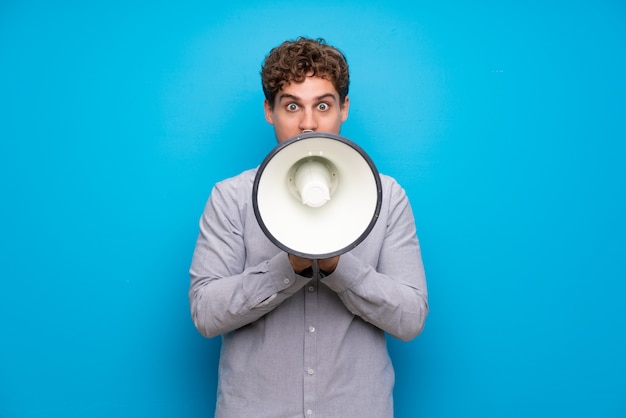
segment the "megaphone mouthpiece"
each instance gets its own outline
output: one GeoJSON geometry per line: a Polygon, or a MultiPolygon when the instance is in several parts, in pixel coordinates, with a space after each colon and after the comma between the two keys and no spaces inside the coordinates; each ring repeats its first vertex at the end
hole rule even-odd
{"type": "Polygon", "coordinates": [[[321,161],[310,158],[299,164],[294,173],[294,181],[302,203],[311,207],[317,208],[322,206],[330,200],[331,176],[327,167],[321,161]]]}

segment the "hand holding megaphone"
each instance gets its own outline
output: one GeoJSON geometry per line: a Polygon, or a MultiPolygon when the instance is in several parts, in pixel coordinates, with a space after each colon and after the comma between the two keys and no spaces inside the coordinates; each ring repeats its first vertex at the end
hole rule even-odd
{"type": "Polygon", "coordinates": [[[312,267],[314,263],[317,263],[320,270],[328,274],[332,273],[336,268],[338,264],[340,256],[331,257],[331,258],[313,260],[313,259],[306,258],[300,257],[289,253],[289,260],[293,268],[295,273],[299,274],[300,273],[308,268],[312,267]]]}

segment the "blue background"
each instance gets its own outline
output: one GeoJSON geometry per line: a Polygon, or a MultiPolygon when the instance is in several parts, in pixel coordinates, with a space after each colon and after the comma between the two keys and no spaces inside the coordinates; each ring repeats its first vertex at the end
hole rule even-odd
{"type": "Polygon", "coordinates": [[[397,372],[396,417],[626,417],[626,197],[626,5],[622,0],[505,2],[485,1],[293,3],[281,0],[220,3],[209,1],[97,2],[3,1],[0,7],[0,417],[208,417],[214,410],[219,339],[205,340],[193,329],[187,305],[188,271],[202,209],[214,182],[258,164],[275,144],[272,128],[263,119],[259,68],[265,53],[284,40],[301,35],[323,37],[346,52],[352,70],[351,113],[342,133],[366,149],[382,172],[395,176],[406,189],[413,204],[428,277],[431,310],[424,333],[408,344],[388,339],[397,372]]]}

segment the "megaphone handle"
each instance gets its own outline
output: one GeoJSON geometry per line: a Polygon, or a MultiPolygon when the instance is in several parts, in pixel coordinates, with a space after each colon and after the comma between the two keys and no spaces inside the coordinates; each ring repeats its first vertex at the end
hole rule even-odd
{"type": "Polygon", "coordinates": [[[329,273],[326,272],[320,269],[319,264],[317,259],[315,259],[314,258],[312,267],[313,271],[313,274],[318,276],[321,279],[325,278],[329,273]]]}
{"type": "Polygon", "coordinates": [[[298,272],[298,274],[304,277],[311,278],[318,275],[321,279],[327,276],[332,272],[325,271],[320,268],[319,263],[317,259],[312,259],[312,265],[298,272]]]}
{"type": "Polygon", "coordinates": [[[310,278],[317,276],[318,274],[322,274],[322,277],[325,277],[325,274],[321,271],[319,267],[318,261],[317,259],[313,259],[312,261],[312,265],[308,267],[299,273],[301,275],[305,277],[310,278]]]}

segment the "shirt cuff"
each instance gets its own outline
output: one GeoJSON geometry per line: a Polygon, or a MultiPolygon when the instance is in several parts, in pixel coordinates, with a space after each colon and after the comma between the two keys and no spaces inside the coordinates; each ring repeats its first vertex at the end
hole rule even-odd
{"type": "Polygon", "coordinates": [[[322,276],[324,284],[337,293],[341,293],[348,289],[357,286],[362,280],[364,266],[356,257],[349,253],[346,253],[340,256],[339,262],[336,268],[332,273],[322,276]]]}

